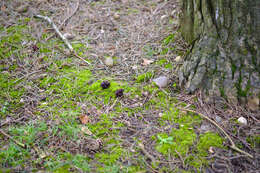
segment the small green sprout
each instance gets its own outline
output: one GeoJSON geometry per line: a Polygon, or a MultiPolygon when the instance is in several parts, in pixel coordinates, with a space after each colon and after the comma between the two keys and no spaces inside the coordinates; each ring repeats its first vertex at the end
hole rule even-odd
{"type": "Polygon", "coordinates": [[[162,138],[160,135],[157,135],[157,137],[159,140],[160,141],[159,144],[173,144],[173,143],[172,140],[173,142],[173,137],[162,138]]]}

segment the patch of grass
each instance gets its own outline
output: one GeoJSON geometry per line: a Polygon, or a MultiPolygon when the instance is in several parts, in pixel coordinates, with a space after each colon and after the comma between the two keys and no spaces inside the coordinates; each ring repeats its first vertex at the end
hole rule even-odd
{"type": "Polygon", "coordinates": [[[21,142],[22,143],[27,144],[29,145],[34,143],[36,139],[38,134],[47,130],[48,127],[47,126],[45,123],[46,122],[40,122],[38,123],[31,123],[27,125],[18,127],[10,127],[9,130],[10,134],[14,137],[13,138],[21,142]]]}
{"type": "Polygon", "coordinates": [[[150,57],[151,57],[157,53],[150,45],[146,45],[143,47],[143,51],[145,54],[145,56],[150,57]]]}
{"type": "MultiPolygon", "coordinates": [[[[20,102],[21,97],[24,93],[25,90],[23,86],[18,83],[22,81],[21,80],[17,80],[17,78],[9,74],[16,70],[17,66],[18,65],[14,62],[6,64],[4,64],[4,63],[0,65],[0,116],[4,117],[8,114],[15,112],[18,108],[22,106],[20,102]]],[[[28,29],[26,25],[14,25],[7,28],[1,28],[0,30],[1,34],[0,45],[0,60],[2,59],[4,61],[12,55],[19,57],[20,59],[24,59],[25,54],[20,52],[22,48],[21,43],[28,40],[28,35],[23,32],[28,29]]]]}
{"type": "Polygon", "coordinates": [[[251,146],[255,148],[255,147],[260,146],[260,135],[253,135],[255,136],[250,136],[246,138],[247,142],[248,142],[252,145],[251,146]]]}
{"type": "Polygon", "coordinates": [[[164,40],[163,38],[162,45],[165,46],[169,45],[169,43],[174,42],[175,38],[175,34],[169,34],[164,40]]]}
{"type": "MultiPolygon", "coordinates": [[[[20,101],[23,96],[31,97],[26,92],[26,85],[41,89],[40,94],[46,95],[45,99],[36,101],[37,106],[33,107],[33,121],[26,121],[24,125],[12,125],[4,130],[17,141],[26,144],[27,148],[21,148],[11,141],[0,140],[0,167],[7,168],[19,167],[23,170],[28,167],[35,171],[39,168],[52,172],[101,172],[124,173],[146,172],[148,168],[143,155],[139,153],[141,151],[130,152],[129,148],[125,147],[125,139],[121,138],[121,130],[127,129],[125,123],[117,120],[118,116],[127,115],[126,121],[131,121],[136,117],[138,122],[146,124],[149,119],[144,122],[143,117],[138,115],[156,110],[160,110],[164,114],[158,120],[162,127],[170,124],[179,125],[180,128],[153,135],[152,139],[156,141],[156,150],[160,152],[167,158],[169,153],[176,157],[183,156],[186,164],[198,168],[205,163],[204,157],[206,156],[209,146],[220,146],[208,142],[209,139],[215,139],[214,135],[197,136],[192,127],[201,123],[200,116],[190,113],[185,113],[175,109],[173,104],[179,101],[166,95],[167,89],[163,91],[152,83],[144,86],[144,82],[148,82],[157,72],[151,71],[138,75],[134,84],[117,81],[112,76],[99,77],[103,74],[102,70],[96,70],[94,66],[83,67],[79,66],[75,67],[76,58],[65,56],[54,47],[57,46],[61,49],[66,49],[64,43],[58,37],[43,41],[51,35],[47,32],[43,32],[40,40],[31,38],[31,29],[27,23],[32,19],[26,18],[23,20],[19,20],[18,24],[5,28],[0,26],[0,32],[2,36],[0,42],[0,59],[7,62],[6,58],[14,57],[19,61],[31,65],[40,57],[39,65],[49,64],[42,69],[46,76],[30,81],[25,78],[18,81],[13,72],[19,71],[20,66],[14,62],[0,65],[0,115],[3,119],[7,115],[12,115],[22,105],[20,101]],[[95,139],[100,139],[104,145],[91,158],[85,153],[69,153],[72,144],[76,151],[79,143],[86,136],[95,139]],[[145,105],[129,108],[125,102],[131,100],[142,103],[143,99],[142,92],[149,91],[149,97],[145,105]],[[124,88],[125,97],[116,100],[115,91],[124,88]],[[89,116],[91,122],[83,125],[79,119],[82,114],[89,116]],[[101,83],[107,79],[110,83],[110,87],[102,90],[101,83]],[[32,42],[40,49],[31,54],[31,44],[26,44],[32,42]],[[82,131],[82,127],[87,127],[94,136],[89,136],[82,131]],[[65,150],[57,148],[51,142],[56,142],[60,145],[65,145],[65,150]],[[99,112],[92,113],[88,108],[96,107],[99,112]],[[105,110],[113,105],[113,109],[107,112],[105,110]],[[41,158],[41,151],[47,155],[41,158]]],[[[158,52],[154,45],[150,44],[143,47],[144,57],[151,58],[159,53],[164,55],[175,49],[171,47],[175,39],[174,34],[170,34],[162,41],[162,51],[158,52]]],[[[78,55],[85,57],[89,49],[84,42],[75,41],[71,43],[78,55]]],[[[167,166],[152,162],[152,167],[157,169],[161,172],[169,172],[170,170],[167,166]]],[[[165,68],[172,68],[172,64],[166,59],[161,59],[156,63],[165,68]]],[[[138,9],[128,8],[126,13],[139,13],[138,9]]],[[[104,1],[92,2],[92,6],[104,4],[104,1]]],[[[140,139],[138,135],[132,138],[133,144],[140,139]]],[[[151,2],[154,9],[159,4],[151,2]]],[[[115,61],[119,58],[113,57],[115,61]]],[[[4,139],[1,135],[0,139],[4,139]]]]}
{"type": "MultiPolygon", "coordinates": [[[[177,157],[181,156],[183,158],[188,155],[188,156],[185,160],[185,164],[189,165],[197,169],[198,169],[209,162],[205,158],[208,154],[209,147],[216,147],[223,148],[223,139],[217,134],[211,132],[203,134],[199,136],[199,140],[197,141],[198,136],[193,129],[194,126],[198,126],[201,122],[202,119],[198,115],[189,113],[181,112],[177,109],[170,108],[170,111],[163,114],[160,121],[161,122],[169,121],[170,123],[174,123],[179,125],[178,129],[173,128],[169,134],[165,133],[159,133],[157,136],[157,141],[156,150],[160,152],[167,157],[169,153],[173,153],[174,156],[177,157]]],[[[155,139],[155,137],[152,138],[155,139]]]]}
{"type": "Polygon", "coordinates": [[[13,83],[17,80],[16,78],[12,78],[9,74],[5,73],[0,73],[0,116],[4,117],[8,114],[13,112],[18,108],[22,106],[22,104],[20,101],[22,96],[23,96],[25,89],[21,86],[17,86],[17,83],[13,83]]]}
{"type": "MultiPolygon", "coordinates": [[[[15,167],[21,165],[19,166],[24,167],[25,162],[30,158],[30,151],[26,149],[24,149],[20,147],[13,143],[10,143],[8,147],[4,149],[1,149],[0,154],[0,167],[4,168],[7,167],[15,167]]],[[[0,170],[1,172],[1,168],[0,170]]]]}
{"type": "Polygon", "coordinates": [[[158,138],[158,143],[156,147],[156,150],[167,156],[169,152],[174,154],[177,158],[178,156],[178,152],[181,156],[185,156],[188,153],[189,149],[193,144],[196,138],[196,135],[193,130],[185,129],[186,128],[183,128],[179,129],[173,129],[170,135],[169,136],[166,134],[165,133],[159,134],[160,138],[158,138]],[[163,139],[167,142],[162,142],[160,139],[161,138],[163,139]]]}
{"type": "MultiPolygon", "coordinates": [[[[32,163],[31,160],[31,153],[30,155],[31,146],[36,144],[37,138],[39,134],[45,132],[47,129],[47,125],[43,122],[39,122],[41,123],[31,124],[33,123],[23,126],[17,127],[10,127],[9,130],[9,134],[16,140],[28,146],[26,149],[22,148],[11,142],[8,147],[0,152],[0,164],[4,167],[14,167],[19,165],[23,167],[24,167],[26,162],[32,163]]],[[[47,139],[46,140],[38,141],[37,144],[38,145],[44,146],[46,144],[45,142],[47,139]]]]}
{"type": "Polygon", "coordinates": [[[210,132],[208,132],[199,136],[201,137],[200,138],[198,143],[197,146],[198,154],[199,152],[200,156],[207,156],[208,154],[209,147],[215,147],[222,148],[223,146],[223,140],[218,134],[210,132]]]}
{"type": "Polygon", "coordinates": [[[191,126],[198,125],[200,124],[202,119],[201,118],[200,116],[192,113],[181,112],[179,109],[176,109],[171,107],[170,110],[170,111],[163,113],[162,117],[160,118],[164,121],[167,120],[171,122],[177,123],[181,126],[186,128],[190,128],[191,126]]]}
{"type": "Polygon", "coordinates": [[[138,83],[145,82],[149,81],[153,76],[153,73],[151,72],[147,72],[143,74],[137,76],[136,80],[138,83]]]}

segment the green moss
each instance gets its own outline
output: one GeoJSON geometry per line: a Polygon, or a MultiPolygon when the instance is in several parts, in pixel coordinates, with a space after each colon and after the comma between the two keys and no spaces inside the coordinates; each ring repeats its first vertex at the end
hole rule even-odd
{"type": "Polygon", "coordinates": [[[161,66],[168,62],[167,59],[163,59],[159,60],[158,64],[159,62],[159,66],[160,64],[161,66]]]}
{"type": "Polygon", "coordinates": [[[26,144],[30,144],[34,143],[34,142],[36,138],[38,133],[42,132],[47,130],[47,125],[43,122],[38,123],[40,124],[29,124],[25,126],[17,127],[11,127],[9,130],[10,133],[14,138],[15,139],[21,142],[26,144]]]}
{"type": "Polygon", "coordinates": [[[158,143],[160,143],[156,146],[156,150],[167,156],[169,152],[173,153],[176,157],[178,157],[178,153],[182,155],[180,156],[184,156],[188,153],[189,149],[193,144],[196,138],[196,134],[191,130],[183,128],[179,129],[173,129],[169,137],[167,134],[159,134],[161,139],[164,139],[165,141],[166,142],[161,142],[163,141],[158,139],[158,143]]]}
{"type": "Polygon", "coordinates": [[[198,154],[199,152],[200,156],[207,156],[209,148],[210,147],[217,147],[222,148],[223,146],[223,140],[218,134],[210,132],[200,135],[200,138],[198,143],[197,146],[198,154]]]}
{"type": "Polygon", "coordinates": [[[173,68],[173,65],[171,63],[168,63],[163,66],[167,69],[169,69],[173,68]]]}
{"type": "Polygon", "coordinates": [[[260,146],[260,135],[256,135],[252,136],[249,136],[246,138],[247,142],[251,144],[252,147],[257,148],[255,147],[260,146]]]}
{"type": "Polygon", "coordinates": [[[109,166],[114,165],[122,155],[124,151],[121,147],[117,146],[113,148],[111,148],[111,152],[109,153],[98,153],[94,156],[98,159],[99,162],[109,166]]]}
{"type": "Polygon", "coordinates": [[[175,123],[179,124],[180,128],[181,129],[172,129],[172,130],[169,136],[166,134],[158,134],[160,135],[160,139],[158,139],[158,143],[159,143],[156,147],[157,150],[162,153],[166,155],[169,151],[173,153],[177,156],[178,156],[177,152],[181,154],[182,156],[186,155],[189,150],[189,149],[193,144],[196,138],[196,135],[192,128],[192,126],[200,124],[201,120],[201,119],[198,115],[190,114],[186,114],[180,113],[179,109],[175,110],[174,108],[170,108],[170,111],[168,112],[163,113],[162,117],[160,122],[165,122],[165,120],[175,123]],[[168,142],[162,142],[161,143],[162,139],[168,141],[172,139],[172,141],[168,142]]]}
{"type": "Polygon", "coordinates": [[[169,34],[164,40],[163,38],[162,44],[163,46],[167,46],[169,43],[174,42],[175,38],[175,34],[169,34]]]}
{"type": "Polygon", "coordinates": [[[10,77],[9,74],[5,73],[0,73],[0,116],[4,116],[8,114],[8,113],[12,113],[12,110],[14,110],[22,106],[22,103],[20,103],[21,98],[25,91],[25,89],[21,86],[17,87],[18,82],[16,83],[14,82],[18,79],[10,77]]]}
{"type": "MultiPolygon", "coordinates": [[[[23,167],[25,166],[24,163],[30,156],[30,151],[26,149],[24,149],[20,147],[13,143],[10,143],[8,147],[4,150],[1,150],[0,153],[0,167],[4,168],[4,167],[8,166],[9,167],[14,167],[19,166],[23,167]]],[[[1,168],[0,170],[1,172],[1,168]]]]}
{"type": "Polygon", "coordinates": [[[137,76],[136,80],[138,83],[145,82],[152,78],[153,77],[153,73],[152,72],[148,72],[143,74],[142,74],[138,76],[137,76]]]}
{"type": "Polygon", "coordinates": [[[180,112],[180,110],[178,109],[170,108],[170,111],[164,113],[161,118],[162,120],[166,120],[177,123],[181,124],[182,126],[189,127],[192,125],[196,125],[200,124],[202,119],[201,118],[200,116],[192,113],[187,113],[187,114],[180,112]]]}
{"type": "MultiPolygon", "coordinates": [[[[163,113],[160,122],[168,121],[171,123],[175,123],[179,125],[179,129],[172,129],[171,134],[164,133],[160,133],[157,137],[157,141],[156,150],[162,153],[163,155],[168,156],[169,153],[172,153],[175,157],[179,157],[181,155],[182,158],[186,158],[184,163],[191,166],[195,168],[193,169],[198,169],[209,162],[204,158],[207,156],[209,147],[218,147],[223,148],[223,139],[218,135],[214,133],[209,132],[199,136],[199,140],[197,142],[197,135],[194,131],[192,127],[200,125],[202,119],[198,115],[191,113],[182,113],[177,109],[171,108],[170,111],[163,113]]],[[[153,136],[152,139],[155,140],[155,136],[153,136]]]]}

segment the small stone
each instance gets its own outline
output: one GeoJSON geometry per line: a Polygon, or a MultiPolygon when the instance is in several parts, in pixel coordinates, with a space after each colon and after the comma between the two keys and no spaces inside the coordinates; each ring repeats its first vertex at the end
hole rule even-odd
{"type": "Polygon", "coordinates": [[[25,101],[22,97],[20,100],[20,103],[24,103],[25,101]]]}
{"type": "Polygon", "coordinates": [[[71,40],[75,38],[75,36],[73,34],[69,33],[65,33],[64,36],[66,39],[71,40]]]}
{"type": "Polygon", "coordinates": [[[238,121],[240,124],[247,125],[247,121],[246,118],[242,117],[238,118],[238,121]]]}
{"type": "Polygon", "coordinates": [[[222,120],[222,118],[218,116],[216,116],[215,119],[217,123],[220,123],[222,120]]]}
{"type": "Polygon", "coordinates": [[[115,13],[113,17],[115,18],[113,19],[117,19],[116,20],[120,18],[120,15],[117,13],[115,13]]]}
{"type": "Polygon", "coordinates": [[[168,77],[164,76],[160,76],[160,77],[153,79],[153,83],[154,81],[155,83],[159,88],[163,88],[167,86],[169,81],[168,77]]]}
{"type": "Polygon", "coordinates": [[[145,97],[146,97],[150,94],[149,93],[148,91],[144,91],[143,93],[142,91],[142,95],[145,97]]]}
{"type": "Polygon", "coordinates": [[[200,131],[204,133],[210,131],[211,129],[210,125],[204,124],[202,124],[200,128],[200,131]]]}
{"type": "Polygon", "coordinates": [[[106,65],[112,67],[114,64],[113,58],[111,57],[107,57],[104,62],[105,64],[106,65]]]}
{"type": "Polygon", "coordinates": [[[173,60],[178,63],[182,60],[181,56],[178,56],[173,60]]]}

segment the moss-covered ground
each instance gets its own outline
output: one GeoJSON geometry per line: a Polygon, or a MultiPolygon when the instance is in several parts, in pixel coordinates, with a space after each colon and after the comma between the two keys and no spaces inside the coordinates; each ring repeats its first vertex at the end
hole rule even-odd
{"type": "MultiPolygon", "coordinates": [[[[12,0],[5,3],[0,3],[3,13],[8,13],[7,9],[13,17],[4,16],[14,22],[8,24],[1,20],[0,33],[0,115],[1,122],[0,145],[0,172],[102,172],[106,173],[133,172],[204,172],[214,160],[212,156],[218,151],[227,151],[225,140],[214,127],[206,132],[200,132],[201,123],[205,122],[199,115],[178,109],[187,106],[194,110],[194,105],[180,101],[180,89],[176,86],[177,81],[171,80],[168,88],[160,89],[150,80],[161,74],[173,74],[174,68],[173,60],[167,57],[172,54],[180,56],[183,52],[174,48],[176,41],[173,34],[162,35],[155,45],[147,43],[140,48],[140,59],[130,61],[131,57],[136,55],[130,51],[126,56],[124,52],[111,53],[103,42],[106,36],[97,41],[89,36],[81,34],[77,41],[72,41],[72,46],[78,54],[91,63],[91,66],[71,55],[66,54],[66,47],[59,37],[51,37],[53,32],[45,21],[31,17],[29,12],[10,10],[15,4],[12,0]],[[102,61],[102,56],[113,56],[116,62],[113,67],[107,67],[102,61]],[[142,57],[153,59],[154,63],[145,67],[141,66],[142,57]],[[104,90],[101,86],[102,81],[109,81],[110,86],[104,90]],[[116,93],[119,89],[123,89],[123,97],[117,97],[116,93]],[[108,52],[100,53],[101,47],[108,52]],[[100,47],[95,49],[95,45],[100,47]]],[[[120,14],[123,21],[127,19],[127,15],[134,18],[139,14],[143,16],[144,5],[154,10],[174,10],[171,8],[158,9],[162,2],[153,1],[151,2],[145,1],[136,6],[129,2],[125,4],[130,8],[124,9],[117,1],[113,1],[114,6],[111,10],[120,14]]],[[[104,1],[89,3],[91,9],[108,8],[108,2],[104,1]]],[[[121,28],[121,23],[112,31],[127,38],[131,36],[121,28]]],[[[248,137],[248,141],[255,146],[259,144],[259,137],[248,137]]],[[[90,24],[96,18],[89,16],[84,20],[90,24]]],[[[44,11],[38,11],[48,16],[50,12],[45,7],[44,11]]],[[[124,45],[126,49],[135,49],[134,45],[124,45]]],[[[97,20],[105,14],[97,12],[97,20]]],[[[171,25],[166,25],[164,29],[168,32],[171,25]]],[[[151,27],[162,26],[155,22],[151,27]]],[[[112,28],[103,28],[105,33],[112,28]]],[[[154,16],[162,16],[162,11],[154,16]]],[[[34,2],[30,8],[36,8],[34,2]]],[[[81,9],[78,13],[83,14],[81,9]]],[[[31,4],[30,0],[25,2],[31,4]]],[[[123,22],[122,27],[126,27],[123,22]]],[[[20,2],[20,6],[24,5],[20,2]]]]}

